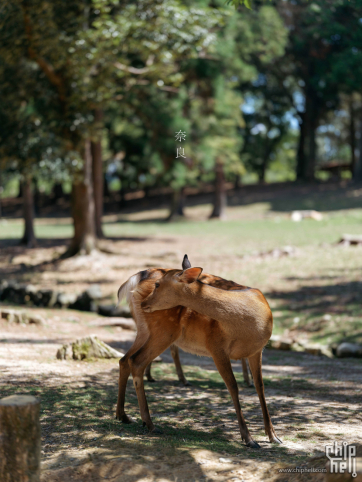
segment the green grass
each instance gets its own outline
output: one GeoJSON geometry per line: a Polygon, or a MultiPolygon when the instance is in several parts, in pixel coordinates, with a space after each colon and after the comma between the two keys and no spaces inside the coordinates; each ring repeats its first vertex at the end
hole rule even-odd
{"type": "MultiPolygon", "coordinates": [[[[321,243],[336,243],[344,233],[358,234],[362,232],[362,209],[332,212],[322,221],[305,220],[298,223],[292,221],[288,218],[277,216],[258,219],[243,219],[243,213],[251,208],[237,207],[239,208],[230,208],[232,213],[240,213],[240,218],[224,221],[188,220],[171,223],[159,221],[147,221],[147,212],[145,212],[145,221],[141,222],[126,221],[126,216],[121,217],[119,222],[104,222],[104,231],[107,237],[148,236],[194,236],[212,240],[212,248],[238,256],[258,250],[270,249],[287,245],[291,245],[299,247],[319,245],[321,243]]],[[[38,238],[71,238],[74,229],[70,221],[51,218],[35,220],[35,231],[38,238]]],[[[0,239],[17,239],[21,237],[23,229],[22,220],[1,220],[0,225],[0,239]]],[[[268,212],[267,207],[264,214],[268,212]]]]}

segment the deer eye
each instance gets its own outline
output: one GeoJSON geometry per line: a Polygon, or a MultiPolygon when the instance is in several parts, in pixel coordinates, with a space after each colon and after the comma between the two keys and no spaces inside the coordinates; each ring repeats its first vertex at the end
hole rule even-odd
{"type": "Polygon", "coordinates": [[[155,288],[157,288],[161,285],[159,283],[155,283],[155,288]]]}

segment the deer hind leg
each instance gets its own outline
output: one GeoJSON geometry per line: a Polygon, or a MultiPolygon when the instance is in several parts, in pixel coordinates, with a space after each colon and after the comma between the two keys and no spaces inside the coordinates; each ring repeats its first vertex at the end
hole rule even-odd
{"type": "Polygon", "coordinates": [[[269,438],[270,442],[283,443],[276,434],[269,414],[265,398],[264,390],[264,386],[262,376],[262,350],[256,354],[248,358],[250,368],[253,376],[255,387],[257,391],[259,398],[262,410],[265,428],[265,433],[269,438]]]}
{"type": "Polygon", "coordinates": [[[163,433],[158,429],[156,429],[151,419],[149,412],[148,405],[144,390],[143,374],[145,369],[150,362],[168,348],[173,341],[178,337],[178,333],[154,333],[140,349],[130,357],[128,361],[133,378],[134,385],[137,395],[141,416],[144,425],[146,425],[150,432],[157,433],[163,433]]]}
{"type": "Polygon", "coordinates": [[[246,359],[242,357],[241,361],[243,373],[244,382],[245,382],[247,386],[251,387],[253,386],[253,382],[254,381],[250,380],[248,368],[248,363],[246,359]]]}
{"type": "Polygon", "coordinates": [[[190,384],[186,379],[184,375],[182,367],[179,356],[179,351],[177,346],[172,344],[170,347],[171,354],[173,358],[177,373],[180,382],[184,384],[186,386],[190,385],[190,384]]]}
{"type": "Polygon", "coordinates": [[[252,438],[247,427],[240,405],[238,394],[238,388],[236,380],[234,375],[232,369],[229,357],[224,353],[220,353],[213,354],[213,358],[216,366],[225,383],[232,398],[236,413],[238,421],[240,431],[242,439],[243,439],[248,447],[255,448],[261,448],[252,438]]]}
{"type": "Polygon", "coordinates": [[[149,382],[155,382],[156,380],[152,377],[151,370],[152,362],[150,362],[147,366],[145,370],[145,375],[146,377],[149,382]]]}
{"type": "Polygon", "coordinates": [[[132,419],[126,414],[124,408],[125,402],[125,398],[127,383],[131,371],[128,363],[129,357],[137,351],[141,347],[144,342],[144,337],[140,336],[137,336],[135,341],[132,346],[124,356],[119,361],[119,379],[118,396],[116,412],[116,419],[120,420],[124,423],[131,423],[132,419]]]}

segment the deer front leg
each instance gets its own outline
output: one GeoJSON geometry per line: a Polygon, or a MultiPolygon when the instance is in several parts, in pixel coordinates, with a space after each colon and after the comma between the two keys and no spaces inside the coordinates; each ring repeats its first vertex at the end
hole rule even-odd
{"type": "Polygon", "coordinates": [[[186,386],[190,385],[190,384],[186,379],[183,372],[182,367],[179,356],[179,351],[177,346],[172,344],[170,347],[171,354],[173,358],[177,373],[180,382],[184,384],[186,386]]]}
{"type": "Polygon", "coordinates": [[[147,426],[148,430],[153,433],[162,433],[162,431],[156,428],[153,423],[150,416],[147,400],[145,395],[143,377],[144,371],[149,363],[167,349],[178,336],[178,333],[168,333],[165,331],[162,333],[154,333],[140,349],[133,355],[129,359],[129,364],[133,379],[134,386],[136,391],[143,424],[147,426]]]}
{"type": "Polygon", "coordinates": [[[262,410],[265,428],[265,433],[269,438],[270,442],[275,442],[281,444],[282,442],[277,436],[272,423],[268,410],[265,398],[264,387],[262,376],[262,350],[256,354],[248,358],[250,368],[253,376],[254,382],[259,398],[262,410]]]}
{"type": "Polygon", "coordinates": [[[130,371],[127,354],[121,359],[119,361],[119,384],[117,405],[116,412],[116,418],[124,423],[131,423],[133,420],[126,414],[124,409],[125,401],[125,396],[128,378],[129,379],[130,371]]]}
{"type": "Polygon", "coordinates": [[[247,427],[245,420],[242,413],[238,396],[238,388],[236,380],[234,375],[232,369],[229,357],[223,352],[219,352],[212,354],[215,364],[227,387],[230,394],[232,398],[236,413],[238,421],[240,431],[242,439],[243,439],[248,447],[255,448],[261,448],[252,438],[247,427]]]}
{"type": "Polygon", "coordinates": [[[130,356],[136,352],[143,344],[145,340],[145,336],[142,336],[142,334],[138,334],[133,344],[126,354],[119,361],[119,380],[118,395],[116,413],[116,419],[120,420],[124,423],[130,423],[133,421],[125,412],[124,408],[125,402],[125,398],[127,383],[130,373],[130,369],[128,361],[130,356]]]}

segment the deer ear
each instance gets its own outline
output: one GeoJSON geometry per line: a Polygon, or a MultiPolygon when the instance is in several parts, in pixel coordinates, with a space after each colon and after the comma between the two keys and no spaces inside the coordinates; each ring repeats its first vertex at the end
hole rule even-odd
{"type": "Polygon", "coordinates": [[[183,283],[189,284],[195,282],[199,277],[203,270],[202,268],[196,267],[194,268],[189,268],[183,271],[179,276],[179,281],[183,283]]]}
{"type": "Polygon", "coordinates": [[[183,260],[182,265],[182,269],[185,270],[189,268],[191,268],[191,264],[188,258],[187,254],[185,254],[183,260]]]}

